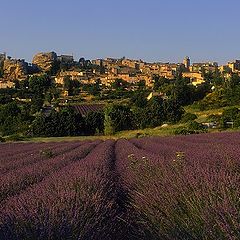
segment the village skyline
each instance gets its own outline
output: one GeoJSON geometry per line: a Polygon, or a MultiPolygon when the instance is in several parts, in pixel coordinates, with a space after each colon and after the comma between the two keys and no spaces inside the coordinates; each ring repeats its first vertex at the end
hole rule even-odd
{"type": "Polygon", "coordinates": [[[77,1],[73,0],[60,2],[55,0],[50,1],[44,0],[37,2],[12,0],[11,4],[3,0],[1,4],[1,14],[3,21],[0,22],[1,31],[0,50],[8,53],[15,58],[25,58],[29,63],[36,52],[47,52],[53,50],[60,53],[73,54],[76,59],[83,56],[88,59],[93,59],[109,57],[116,58],[124,56],[133,59],[143,59],[148,62],[180,62],[186,55],[191,56],[193,62],[217,61],[221,64],[238,58],[240,35],[238,29],[240,1],[230,0],[211,1],[203,0],[200,5],[195,1],[186,0],[182,1],[174,0],[165,1],[147,0],[134,0],[130,2],[126,0],[120,2],[107,0],[101,1],[94,0],[86,1],[77,1]]]}
{"type": "MultiPolygon", "coordinates": [[[[24,54],[20,56],[15,54],[10,51],[11,52],[8,52],[2,49],[0,49],[0,54],[6,56],[6,58],[9,57],[12,59],[16,59],[23,60],[29,63],[32,63],[34,56],[39,53],[45,53],[50,52],[59,53],[60,55],[67,56],[72,56],[73,60],[77,61],[82,58],[90,60],[105,59],[124,59],[122,58],[133,60],[140,61],[138,60],[148,63],[177,63],[175,64],[181,63],[185,57],[189,57],[191,59],[191,63],[218,63],[218,65],[223,65],[229,62],[232,62],[236,60],[240,59],[239,53],[223,61],[217,59],[205,57],[201,58],[196,55],[185,54],[182,56],[176,56],[174,59],[170,57],[168,58],[161,58],[161,56],[155,59],[147,58],[149,57],[140,56],[136,57],[128,55],[114,55],[114,54],[98,56],[93,56],[89,57],[89,55],[86,56],[80,53],[79,54],[75,52],[57,51],[55,49],[41,50],[32,53],[31,57],[26,57],[24,54]]],[[[77,51],[80,52],[82,51],[77,51]]]]}
{"type": "Polygon", "coordinates": [[[63,86],[67,79],[88,85],[99,83],[107,87],[120,79],[131,84],[136,84],[143,81],[148,87],[152,87],[156,76],[171,80],[176,79],[180,74],[185,78],[189,79],[192,85],[196,86],[204,84],[209,74],[221,74],[222,78],[229,79],[234,74],[240,75],[240,60],[229,61],[222,65],[217,62],[194,62],[187,56],[183,58],[181,62],[176,63],[168,62],[147,62],[143,59],[132,59],[124,57],[120,58],[101,58],[88,60],[82,57],[76,60],[73,55],[60,55],[53,51],[51,52],[41,52],[34,55],[32,62],[26,62],[23,58],[17,59],[12,58],[5,53],[0,53],[0,68],[1,72],[0,77],[0,88],[13,88],[17,81],[28,80],[32,75],[47,74],[53,78],[55,83],[63,86]]]}

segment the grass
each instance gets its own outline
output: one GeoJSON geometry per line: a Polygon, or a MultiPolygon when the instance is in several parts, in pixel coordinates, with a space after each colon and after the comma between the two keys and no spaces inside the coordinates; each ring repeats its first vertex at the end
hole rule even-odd
{"type": "Polygon", "coordinates": [[[147,128],[142,130],[132,130],[117,132],[116,134],[112,135],[106,135],[86,136],[82,136],[70,137],[72,136],[66,137],[38,137],[26,138],[22,138],[22,141],[29,142],[51,142],[72,141],[76,141],[95,140],[99,140],[97,139],[103,140],[112,139],[116,140],[121,138],[125,138],[127,139],[139,137],[152,136],[165,136],[174,135],[174,132],[178,127],[185,126],[184,124],[177,124],[175,125],[169,125],[162,127],[151,128],[147,128]]]}
{"type": "Polygon", "coordinates": [[[77,141],[92,140],[96,140],[98,139],[103,140],[112,139],[116,140],[121,138],[125,138],[127,139],[139,137],[156,136],[165,136],[174,135],[174,132],[177,128],[185,126],[185,124],[176,124],[174,125],[168,125],[163,127],[149,128],[141,130],[132,130],[117,132],[117,133],[113,135],[103,136],[104,135],[96,136],[86,136],[66,137],[42,137],[32,138],[26,139],[26,141],[37,142],[50,142],[69,141],[77,141]]]}
{"type": "MultiPolygon", "coordinates": [[[[178,124],[174,125],[170,125],[167,127],[158,127],[151,129],[135,130],[123,131],[119,132],[114,135],[110,135],[106,136],[102,135],[98,136],[87,136],[65,137],[45,137],[27,138],[23,141],[28,142],[52,142],[71,141],[75,141],[96,140],[101,140],[105,141],[106,140],[111,139],[115,140],[123,138],[127,139],[152,136],[166,137],[167,136],[175,136],[174,132],[177,128],[186,126],[183,124],[178,124]]],[[[222,132],[233,132],[240,131],[240,129],[232,128],[234,129],[228,129],[224,130],[218,129],[210,129],[209,128],[208,133],[222,132]]]]}

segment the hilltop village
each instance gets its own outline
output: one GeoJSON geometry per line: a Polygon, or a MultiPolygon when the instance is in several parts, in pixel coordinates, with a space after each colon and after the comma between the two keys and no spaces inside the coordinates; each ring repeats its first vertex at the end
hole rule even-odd
{"type": "Polygon", "coordinates": [[[148,63],[142,60],[138,60],[128,59],[124,57],[119,59],[110,58],[91,60],[79,59],[79,61],[75,61],[72,55],[62,55],[58,56],[55,52],[49,52],[45,53],[38,53],[33,58],[32,63],[28,63],[23,59],[13,59],[5,54],[7,53],[0,54],[0,88],[13,88],[17,81],[25,80],[32,76],[46,73],[51,76],[52,80],[61,87],[66,79],[79,82],[84,85],[98,83],[104,88],[109,86],[117,80],[121,79],[132,85],[143,81],[147,87],[152,88],[154,83],[154,78],[156,75],[169,80],[176,78],[177,74],[181,73],[183,78],[188,78],[193,86],[198,86],[205,82],[205,76],[209,73],[219,72],[225,79],[230,78],[233,73],[240,75],[240,60],[237,60],[229,62],[225,65],[219,66],[217,62],[191,63],[190,58],[189,57],[185,57],[182,63],[163,63],[159,62],[153,63],[148,63]]]}
{"type": "Polygon", "coordinates": [[[119,59],[112,58],[89,60],[82,58],[76,61],[72,55],[59,55],[55,52],[37,53],[30,64],[23,59],[13,59],[4,53],[0,55],[0,139],[17,134],[26,137],[51,137],[89,135],[111,135],[123,131],[158,128],[167,125],[172,132],[175,125],[181,128],[173,131],[177,134],[186,134],[206,131],[205,127],[210,128],[240,128],[240,60],[236,60],[219,67],[217,62],[191,63],[190,57],[185,57],[181,63],[148,63],[142,60],[134,60],[123,57],[119,59]],[[213,109],[217,110],[210,115],[200,112],[213,109]]]}

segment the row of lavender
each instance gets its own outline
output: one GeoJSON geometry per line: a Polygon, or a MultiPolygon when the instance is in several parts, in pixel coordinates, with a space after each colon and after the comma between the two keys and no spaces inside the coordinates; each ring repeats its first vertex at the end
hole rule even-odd
{"type": "Polygon", "coordinates": [[[129,141],[121,140],[117,142],[116,146],[117,170],[121,172],[122,180],[126,189],[130,192],[133,207],[139,223],[144,230],[143,235],[145,239],[236,239],[240,239],[240,160],[239,156],[240,150],[240,133],[226,133],[224,134],[218,134],[181,137],[133,139],[129,141]]]}
{"type": "Polygon", "coordinates": [[[92,141],[52,144],[41,143],[37,145],[35,144],[13,144],[12,147],[16,147],[16,151],[3,151],[10,148],[10,145],[2,145],[1,157],[0,180],[0,239],[122,239],[123,236],[130,236],[132,228],[129,224],[131,218],[129,211],[125,205],[127,202],[127,196],[121,188],[119,181],[119,175],[115,170],[115,142],[111,140],[103,142],[99,141],[90,142],[92,141]],[[40,154],[43,149],[53,152],[49,158],[40,154]]]}
{"type": "Polygon", "coordinates": [[[111,141],[91,141],[67,143],[14,144],[10,145],[5,144],[1,145],[0,160],[0,239],[172,239],[240,239],[240,233],[240,190],[239,133],[226,133],[183,137],[151,138],[111,141]],[[40,150],[49,148],[53,154],[49,159],[39,154],[40,150]],[[16,149],[11,152],[12,146],[16,149]]]}

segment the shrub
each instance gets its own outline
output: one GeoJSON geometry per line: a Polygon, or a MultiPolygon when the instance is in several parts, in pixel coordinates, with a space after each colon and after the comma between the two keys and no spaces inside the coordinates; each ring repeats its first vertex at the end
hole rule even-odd
{"type": "Polygon", "coordinates": [[[191,121],[186,127],[181,127],[177,128],[174,132],[175,135],[180,135],[197,134],[207,132],[207,131],[202,124],[195,121],[191,121]]]}
{"type": "Polygon", "coordinates": [[[221,116],[216,114],[212,114],[207,117],[207,121],[214,122],[219,122],[221,118],[221,116]]]}
{"type": "Polygon", "coordinates": [[[188,125],[188,129],[193,131],[204,130],[204,126],[202,124],[195,121],[190,121],[188,125]]]}
{"type": "Polygon", "coordinates": [[[174,131],[175,136],[176,135],[184,135],[193,134],[196,132],[188,129],[189,128],[184,127],[180,127],[178,128],[174,131]]]}
{"type": "Polygon", "coordinates": [[[195,114],[189,113],[185,113],[182,117],[181,121],[182,123],[186,123],[190,121],[192,121],[196,119],[197,119],[197,115],[195,114]]]}
{"type": "Polygon", "coordinates": [[[233,122],[234,124],[233,126],[237,127],[239,122],[238,120],[240,117],[240,113],[239,109],[235,107],[230,107],[232,108],[226,108],[228,109],[224,110],[220,120],[220,124],[222,128],[228,128],[230,125],[226,123],[228,122],[233,122]]]}

